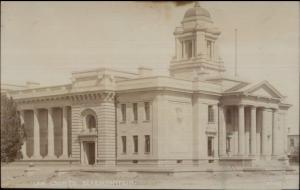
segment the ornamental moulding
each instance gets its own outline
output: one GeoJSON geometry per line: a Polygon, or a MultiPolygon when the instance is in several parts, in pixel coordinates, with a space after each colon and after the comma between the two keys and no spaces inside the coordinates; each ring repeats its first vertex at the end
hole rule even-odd
{"type": "Polygon", "coordinates": [[[106,102],[110,102],[114,101],[115,93],[116,92],[110,91],[104,91],[102,92],[92,92],[76,94],[69,94],[52,96],[38,97],[29,98],[21,99],[16,99],[16,102],[19,103],[37,103],[41,102],[58,101],[69,101],[73,102],[80,101],[92,101],[97,100],[106,102]]]}

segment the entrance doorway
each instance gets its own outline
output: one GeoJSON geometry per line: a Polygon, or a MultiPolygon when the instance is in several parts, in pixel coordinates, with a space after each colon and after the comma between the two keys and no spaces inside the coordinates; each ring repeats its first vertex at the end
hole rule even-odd
{"type": "Polygon", "coordinates": [[[95,157],[96,159],[95,152],[96,154],[95,147],[95,142],[91,142],[87,141],[88,142],[81,142],[83,143],[83,147],[82,162],[83,163],[87,165],[94,165],[95,163],[95,157]]]}

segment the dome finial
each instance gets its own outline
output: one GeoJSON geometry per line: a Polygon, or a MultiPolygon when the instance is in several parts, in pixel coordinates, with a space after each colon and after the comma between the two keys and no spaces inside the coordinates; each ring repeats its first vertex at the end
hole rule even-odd
{"type": "Polygon", "coordinates": [[[200,2],[199,1],[195,1],[195,3],[194,7],[201,7],[200,2]]]}

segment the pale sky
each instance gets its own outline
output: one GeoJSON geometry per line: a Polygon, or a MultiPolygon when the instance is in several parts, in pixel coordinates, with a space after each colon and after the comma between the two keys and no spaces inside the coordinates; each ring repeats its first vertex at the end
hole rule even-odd
{"type": "MultiPolygon", "coordinates": [[[[1,2],[1,83],[23,84],[27,81],[39,82],[43,85],[54,85],[70,83],[71,72],[102,67],[107,67],[130,71],[136,71],[137,66],[146,66],[154,68],[154,73],[166,75],[170,60],[175,51],[175,41],[173,35],[175,27],[179,26],[187,9],[193,7],[193,3],[179,6],[172,2],[82,2],[1,2]]],[[[299,2],[207,2],[203,1],[200,5],[209,11],[215,24],[219,27],[222,33],[219,39],[220,43],[220,55],[223,59],[229,75],[233,75],[234,57],[234,29],[238,28],[238,72],[240,76],[253,80],[267,80],[272,84],[283,94],[287,96],[287,101],[294,105],[290,109],[287,124],[293,131],[298,133],[299,127],[299,2]]]]}

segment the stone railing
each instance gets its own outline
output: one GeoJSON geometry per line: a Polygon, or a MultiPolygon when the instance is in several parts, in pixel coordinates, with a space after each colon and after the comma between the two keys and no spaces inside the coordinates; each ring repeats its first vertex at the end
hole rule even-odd
{"type": "Polygon", "coordinates": [[[14,99],[24,98],[35,97],[54,95],[57,95],[66,93],[70,92],[71,86],[72,85],[57,85],[59,86],[54,86],[46,87],[36,88],[21,90],[10,91],[9,94],[9,95],[13,96],[14,99]]]}

